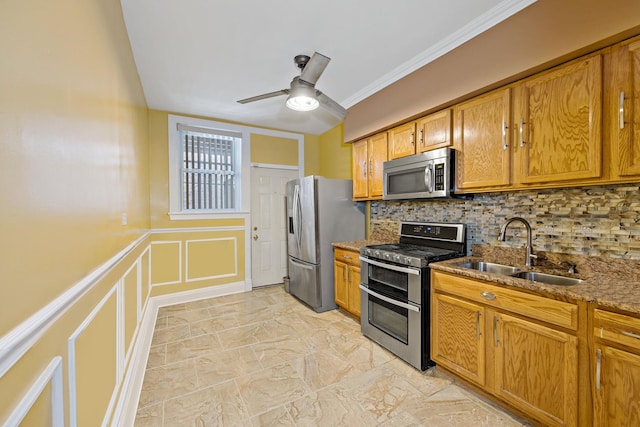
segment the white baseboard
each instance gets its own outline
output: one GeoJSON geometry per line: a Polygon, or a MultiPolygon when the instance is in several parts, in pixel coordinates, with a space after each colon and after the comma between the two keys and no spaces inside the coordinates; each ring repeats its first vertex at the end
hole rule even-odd
{"type": "Polygon", "coordinates": [[[138,404],[156,321],[158,309],[165,306],[189,302],[209,298],[245,292],[247,290],[245,282],[237,282],[228,284],[158,296],[150,298],[145,308],[140,326],[140,332],[137,337],[131,356],[131,361],[122,382],[122,389],[112,419],[111,426],[129,427],[134,425],[138,404]]]}

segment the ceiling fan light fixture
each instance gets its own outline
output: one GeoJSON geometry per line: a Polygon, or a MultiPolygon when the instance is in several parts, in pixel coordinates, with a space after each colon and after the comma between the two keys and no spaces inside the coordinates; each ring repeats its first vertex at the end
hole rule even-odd
{"type": "Polygon", "coordinates": [[[315,110],[319,105],[319,101],[315,97],[302,94],[300,95],[295,94],[291,94],[288,98],[286,102],[286,106],[292,110],[301,111],[308,111],[315,110]]]}

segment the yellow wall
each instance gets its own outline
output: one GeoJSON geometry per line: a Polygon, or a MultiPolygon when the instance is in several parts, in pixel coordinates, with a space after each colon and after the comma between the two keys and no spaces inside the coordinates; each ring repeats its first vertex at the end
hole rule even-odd
{"type": "Polygon", "coordinates": [[[345,144],[343,137],[343,125],[341,124],[319,136],[319,151],[320,175],[330,178],[341,179],[351,179],[351,144],[345,144]]]}
{"type": "Polygon", "coordinates": [[[305,161],[304,174],[305,176],[314,175],[321,175],[320,160],[320,136],[316,135],[305,135],[304,142],[304,163],[305,161]]]}
{"type": "Polygon", "coordinates": [[[253,163],[259,163],[274,164],[294,166],[298,166],[298,141],[294,139],[281,138],[268,135],[251,134],[251,150],[250,161],[253,163]]]}
{"type": "MultiPolygon", "coordinates": [[[[0,51],[3,57],[0,69],[0,234],[2,238],[0,253],[0,270],[3,276],[0,288],[0,338],[6,334],[149,230],[149,188],[147,107],[129,44],[119,0],[59,0],[54,2],[42,0],[4,0],[0,12],[0,51]],[[127,215],[128,225],[120,225],[123,212],[127,215]]],[[[31,384],[56,355],[62,356],[67,374],[67,339],[113,286],[133,261],[129,259],[100,282],[51,327],[37,343],[0,380],[0,425],[31,384]]],[[[102,365],[100,358],[87,357],[95,331],[108,324],[106,338],[115,334],[115,312],[111,299],[78,341],[78,367],[83,374],[80,386],[103,383],[101,374],[108,375],[114,364],[102,365]]],[[[79,411],[85,425],[98,425],[105,413],[91,413],[91,407],[105,408],[104,395],[111,395],[112,389],[99,390],[82,388],[86,405],[79,411]]],[[[36,404],[28,419],[38,419],[42,405],[36,404]]],[[[38,401],[50,402],[51,384],[38,401]]],[[[112,342],[107,348],[115,355],[112,342]]],[[[70,392],[65,382],[65,397],[70,392]]],[[[127,335],[133,336],[130,324],[127,335]]]]}
{"type": "Polygon", "coordinates": [[[4,286],[0,287],[1,336],[139,236],[149,228],[147,109],[121,16],[120,3],[116,0],[90,2],[78,0],[32,1],[7,0],[3,2],[0,17],[0,50],[4,58],[0,70],[0,216],[2,243],[0,263],[4,286]],[[121,213],[127,213],[128,226],[121,226],[121,213]]]}
{"type": "MultiPolygon", "coordinates": [[[[118,0],[60,0],[56,2],[5,0],[0,15],[0,46],[5,60],[0,69],[0,230],[3,240],[0,258],[3,284],[0,288],[0,338],[36,313],[136,240],[146,236],[90,287],[0,379],[0,425],[4,422],[43,370],[57,355],[63,358],[65,425],[70,420],[70,371],[76,372],[77,410],[79,425],[100,425],[110,399],[119,389],[125,371],[124,358],[131,351],[139,333],[138,311],[145,306],[148,297],[245,280],[245,223],[242,218],[201,221],[173,221],[169,220],[167,130],[167,112],[148,110],[133,59],[118,0]],[[166,242],[179,242],[167,254],[158,249],[166,242]],[[70,349],[76,357],[73,371],[68,368],[70,349]],[[121,364],[120,377],[116,378],[116,364],[121,364]],[[128,224],[122,225],[122,214],[126,214],[128,224]],[[179,230],[196,227],[206,231],[179,230]],[[164,283],[167,276],[177,283],[164,283]],[[152,228],[158,233],[145,235],[152,228]]],[[[304,135],[306,174],[341,175],[341,168],[332,149],[341,150],[341,129],[322,136],[304,135]]],[[[287,139],[272,139],[253,135],[255,161],[262,163],[297,164],[298,156],[287,139]]],[[[49,383],[27,416],[28,421],[48,419],[52,388],[49,383]]]]}

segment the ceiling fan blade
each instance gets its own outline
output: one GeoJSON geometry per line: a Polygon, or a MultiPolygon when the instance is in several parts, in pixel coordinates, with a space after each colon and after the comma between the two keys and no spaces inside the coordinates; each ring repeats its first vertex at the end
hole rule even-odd
{"type": "Polygon", "coordinates": [[[239,103],[244,104],[269,98],[289,94],[290,89],[283,89],[281,90],[264,94],[236,101],[239,103]]]}
{"type": "Polygon", "coordinates": [[[339,104],[332,99],[327,96],[323,93],[318,90],[316,92],[318,100],[323,107],[336,116],[342,120],[347,114],[347,110],[345,109],[339,104]]]}
{"type": "Polygon", "coordinates": [[[329,62],[330,58],[319,53],[315,52],[308,62],[304,67],[301,73],[300,78],[302,80],[315,86],[315,84],[325,69],[329,62]]]}

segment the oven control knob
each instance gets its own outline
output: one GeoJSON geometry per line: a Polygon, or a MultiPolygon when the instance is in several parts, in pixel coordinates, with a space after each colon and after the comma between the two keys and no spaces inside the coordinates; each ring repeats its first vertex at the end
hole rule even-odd
{"type": "Polygon", "coordinates": [[[391,257],[391,255],[387,253],[384,253],[383,256],[384,259],[389,260],[391,257]]]}
{"type": "Polygon", "coordinates": [[[397,254],[395,256],[394,254],[393,260],[397,262],[400,262],[401,256],[397,254]]]}
{"type": "Polygon", "coordinates": [[[377,250],[375,251],[374,252],[374,256],[378,257],[380,256],[380,252],[377,250]]]}
{"type": "Polygon", "coordinates": [[[411,264],[411,259],[408,257],[404,257],[404,264],[409,265],[411,264]]]}

